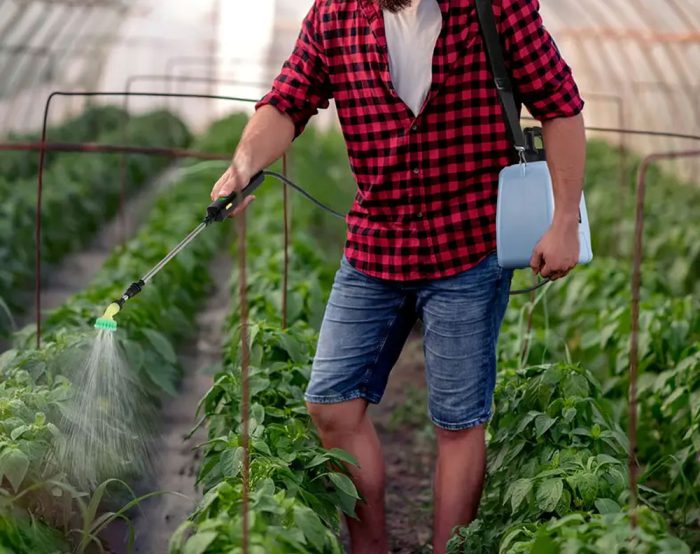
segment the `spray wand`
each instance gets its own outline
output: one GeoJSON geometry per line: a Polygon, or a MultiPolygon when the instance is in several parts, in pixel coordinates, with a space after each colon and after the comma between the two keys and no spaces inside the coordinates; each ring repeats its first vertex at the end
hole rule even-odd
{"type": "Polygon", "coordinates": [[[246,187],[239,191],[234,191],[230,195],[217,199],[208,206],[203,221],[177,245],[157,264],[139,280],[132,283],[126,290],[123,295],[108,306],[102,317],[98,318],[94,325],[96,329],[116,331],[117,325],[114,316],[118,314],[128,300],[140,293],[144,287],[166,264],[188,245],[205,229],[212,223],[224,221],[240,204],[242,200],[255,191],[264,181],[265,173],[261,171],[254,176],[246,187]]]}

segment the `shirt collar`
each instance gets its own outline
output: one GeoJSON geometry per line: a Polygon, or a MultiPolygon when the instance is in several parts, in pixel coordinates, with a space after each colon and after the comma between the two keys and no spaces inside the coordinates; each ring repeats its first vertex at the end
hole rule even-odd
{"type": "MultiPolygon", "coordinates": [[[[377,17],[381,14],[381,10],[378,5],[376,1],[372,0],[359,0],[362,5],[367,15],[368,11],[374,12],[375,17],[377,17]]],[[[443,17],[443,23],[445,22],[449,13],[449,8],[450,0],[436,0],[441,10],[443,17]]]]}

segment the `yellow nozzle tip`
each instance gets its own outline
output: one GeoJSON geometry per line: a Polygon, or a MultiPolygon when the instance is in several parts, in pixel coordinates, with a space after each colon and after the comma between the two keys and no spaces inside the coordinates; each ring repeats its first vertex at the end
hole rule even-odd
{"type": "Polygon", "coordinates": [[[120,311],[120,307],[118,303],[114,303],[110,304],[105,311],[103,316],[102,319],[109,320],[113,320],[114,316],[120,311]]]}

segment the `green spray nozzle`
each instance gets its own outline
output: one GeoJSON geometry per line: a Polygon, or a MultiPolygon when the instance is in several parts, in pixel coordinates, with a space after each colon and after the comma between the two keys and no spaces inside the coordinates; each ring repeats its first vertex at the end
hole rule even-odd
{"type": "Polygon", "coordinates": [[[117,329],[117,325],[116,321],[103,318],[98,318],[95,323],[94,327],[99,330],[103,330],[116,331],[117,329]]]}
{"type": "Polygon", "coordinates": [[[95,328],[113,331],[116,331],[117,327],[114,317],[121,309],[127,300],[140,293],[145,285],[144,280],[140,280],[131,284],[121,297],[110,304],[105,311],[102,317],[97,319],[95,323],[95,328]]]}
{"type": "Polygon", "coordinates": [[[118,302],[114,302],[108,306],[103,315],[103,316],[97,319],[94,326],[96,329],[103,330],[116,331],[117,327],[117,324],[114,320],[114,316],[121,310],[121,306],[118,302]]]}

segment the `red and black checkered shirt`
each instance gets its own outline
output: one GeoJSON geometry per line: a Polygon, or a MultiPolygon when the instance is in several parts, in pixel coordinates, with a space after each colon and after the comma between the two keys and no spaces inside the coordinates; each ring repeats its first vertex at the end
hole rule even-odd
{"type": "MultiPolygon", "coordinates": [[[[359,192],[347,217],[346,256],[352,265],[369,276],[400,281],[448,277],[472,267],[496,248],[495,221],[498,172],[511,161],[513,151],[479,30],[474,0],[438,0],[444,21],[434,52],[431,87],[420,114],[413,114],[392,87],[382,10],[371,0],[316,0],[304,21],[297,43],[269,92],[257,106],[269,104],[292,117],[298,136],[312,115],[334,98],[359,192]]],[[[584,106],[570,71],[540,19],[538,0],[494,0],[494,12],[518,98],[538,120],[575,116],[584,106]]]]}

